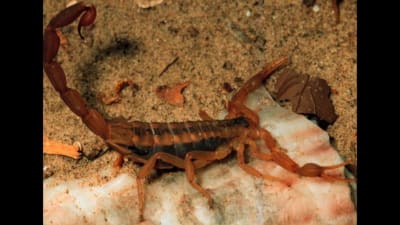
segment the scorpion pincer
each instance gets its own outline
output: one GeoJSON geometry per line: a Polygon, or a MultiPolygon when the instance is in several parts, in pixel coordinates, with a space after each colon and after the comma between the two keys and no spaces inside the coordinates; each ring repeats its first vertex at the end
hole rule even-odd
{"type": "Polygon", "coordinates": [[[213,120],[208,116],[203,114],[202,121],[173,122],[169,123],[130,121],[126,121],[121,119],[107,120],[96,110],[87,106],[85,101],[77,91],[68,87],[65,74],[60,64],[55,59],[60,46],[60,39],[55,30],[68,25],[79,17],[78,32],[82,39],[81,29],[94,23],[96,16],[96,7],[80,2],[63,10],[51,19],[44,32],[44,50],[43,63],[44,69],[50,81],[65,103],[83,122],[91,131],[102,138],[108,146],[115,150],[125,157],[142,166],[137,176],[137,185],[140,219],[143,220],[144,206],[144,195],[143,182],[153,169],[163,169],[175,167],[185,171],[189,183],[205,197],[212,206],[212,196],[195,180],[195,170],[206,166],[214,161],[226,158],[232,151],[236,152],[239,166],[245,171],[251,175],[273,181],[285,182],[278,178],[262,173],[245,163],[245,151],[249,151],[252,157],[267,161],[273,161],[285,169],[301,176],[320,177],[334,181],[341,181],[350,182],[354,180],[341,177],[333,177],[325,174],[324,171],[344,166],[351,163],[346,162],[331,166],[321,166],[310,162],[301,167],[289,157],[267,130],[259,127],[259,119],[257,114],[246,107],[243,103],[248,94],[260,86],[263,80],[276,70],[288,62],[288,58],[284,57],[274,60],[258,73],[245,83],[228,104],[228,113],[223,120],[213,120]],[[259,139],[263,140],[271,153],[261,152],[256,143],[259,139]]]}

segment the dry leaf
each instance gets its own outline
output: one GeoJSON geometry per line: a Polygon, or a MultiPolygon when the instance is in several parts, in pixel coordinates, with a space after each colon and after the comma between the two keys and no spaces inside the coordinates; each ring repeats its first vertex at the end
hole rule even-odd
{"type": "Polygon", "coordinates": [[[51,154],[67,156],[76,159],[80,159],[81,157],[81,153],[80,148],[79,146],[63,144],[64,143],[59,143],[48,139],[47,137],[43,136],[43,152],[47,154],[51,154]]]}
{"type": "Polygon", "coordinates": [[[285,100],[290,100],[293,112],[304,114],[311,114],[316,115],[320,119],[330,124],[334,123],[337,118],[330,97],[331,90],[326,81],[320,78],[314,77],[304,74],[299,74],[293,71],[285,72],[279,76],[275,87],[277,91],[276,99],[280,101],[285,100]]]}
{"type": "Polygon", "coordinates": [[[182,94],[183,89],[187,87],[190,83],[190,81],[185,81],[187,82],[180,83],[175,85],[171,87],[165,85],[157,87],[156,91],[156,95],[163,100],[172,105],[177,106],[183,106],[184,100],[184,98],[182,94]]]}
{"type": "Polygon", "coordinates": [[[119,102],[121,99],[121,92],[124,88],[129,86],[133,87],[136,85],[130,80],[126,80],[124,81],[120,81],[116,84],[114,92],[115,97],[111,97],[107,99],[106,98],[104,95],[105,94],[100,94],[100,96],[99,96],[101,100],[104,104],[108,105],[119,102]]]}

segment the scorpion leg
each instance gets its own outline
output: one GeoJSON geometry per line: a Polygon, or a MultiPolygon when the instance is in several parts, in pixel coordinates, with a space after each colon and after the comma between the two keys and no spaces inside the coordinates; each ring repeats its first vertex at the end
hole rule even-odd
{"type": "Polygon", "coordinates": [[[193,161],[194,169],[197,169],[202,168],[212,163],[213,161],[206,160],[202,160],[198,159],[199,160],[195,160],[193,161]]]}
{"type": "MultiPolygon", "coordinates": [[[[272,176],[264,174],[247,164],[246,164],[244,155],[245,147],[245,146],[242,141],[236,148],[239,167],[251,175],[265,179],[278,182],[285,183],[285,181],[279,178],[272,176]]],[[[249,140],[245,143],[249,145],[249,149],[253,157],[261,159],[265,161],[271,160],[273,158],[269,155],[261,152],[256,144],[253,140],[249,140]]]]}
{"type": "Polygon", "coordinates": [[[245,115],[245,116],[253,126],[257,127],[259,123],[259,118],[258,114],[253,111],[243,104],[241,102],[240,104],[236,102],[229,102],[228,105],[228,110],[230,112],[226,115],[225,119],[231,119],[236,117],[242,114],[245,115]]]}
{"type": "Polygon", "coordinates": [[[185,170],[189,183],[205,197],[207,198],[210,208],[212,208],[213,202],[213,201],[210,194],[202,187],[195,181],[195,169],[200,167],[196,167],[196,162],[198,166],[202,164],[203,164],[203,166],[207,165],[208,163],[213,161],[222,159],[229,155],[231,153],[232,149],[228,146],[224,145],[225,146],[220,146],[215,152],[193,151],[187,153],[184,160],[185,164],[185,170]],[[194,162],[191,161],[194,160],[194,162]]]}
{"type": "Polygon", "coordinates": [[[119,153],[125,157],[126,157],[130,159],[135,162],[140,163],[141,163],[145,164],[147,161],[148,160],[144,159],[139,156],[135,154],[131,151],[130,150],[123,147],[109,140],[105,140],[106,143],[115,150],[119,153]]]}
{"type": "Polygon", "coordinates": [[[158,152],[155,154],[149,159],[147,161],[144,165],[140,170],[138,175],[136,179],[137,183],[138,196],[139,202],[140,217],[140,221],[144,221],[144,216],[143,218],[144,210],[144,195],[143,184],[145,177],[149,175],[150,173],[155,167],[157,160],[161,160],[170,164],[178,168],[184,169],[182,168],[186,167],[184,165],[184,161],[181,159],[173,155],[163,152],[158,152]]]}
{"type": "Polygon", "coordinates": [[[114,161],[113,166],[114,168],[118,168],[118,169],[122,168],[124,161],[124,155],[118,152],[117,151],[118,155],[118,156],[116,160],[114,161]]]}

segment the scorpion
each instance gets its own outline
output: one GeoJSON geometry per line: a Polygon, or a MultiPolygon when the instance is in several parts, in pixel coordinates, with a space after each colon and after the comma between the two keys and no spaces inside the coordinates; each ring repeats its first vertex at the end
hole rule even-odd
{"type": "Polygon", "coordinates": [[[299,165],[286,154],[284,149],[279,146],[275,138],[265,129],[260,127],[258,115],[247,107],[244,102],[248,94],[258,88],[266,77],[282,66],[288,63],[288,57],[282,57],[274,60],[270,63],[260,72],[255,75],[244,84],[227,104],[228,113],[223,120],[214,120],[205,113],[200,113],[201,121],[172,122],[168,123],[154,122],[130,121],[123,119],[106,119],[96,110],[88,106],[79,92],[67,86],[66,76],[59,62],[55,59],[60,46],[60,39],[56,32],[57,29],[68,25],[80,17],[78,25],[78,34],[83,39],[81,29],[94,23],[96,16],[96,9],[94,5],[79,2],[64,9],[51,19],[44,31],[43,50],[43,66],[49,80],[64,102],[74,114],[81,118],[82,122],[95,134],[103,139],[108,146],[119,153],[120,157],[124,157],[133,162],[142,165],[136,177],[140,220],[144,221],[145,198],[143,184],[147,176],[155,169],[160,170],[177,168],[185,171],[188,182],[207,199],[211,208],[213,204],[213,200],[209,192],[196,181],[195,173],[196,169],[202,168],[214,162],[226,158],[235,150],[239,167],[249,174],[267,180],[286,183],[282,179],[267,174],[263,174],[245,162],[245,151],[249,151],[252,157],[266,161],[273,161],[283,168],[300,176],[317,177],[333,181],[351,182],[355,180],[325,174],[324,171],[342,167],[352,163],[346,162],[329,166],[323,166],[313,163],[307,163],[302,166],[299,165]],[[271,153],[262,152],[256,143],[257,139],[263,141],[271,153]]]}

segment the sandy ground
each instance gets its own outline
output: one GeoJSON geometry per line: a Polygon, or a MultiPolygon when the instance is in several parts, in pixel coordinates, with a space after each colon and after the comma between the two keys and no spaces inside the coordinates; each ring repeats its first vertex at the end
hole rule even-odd
{"type": "MultiPolygon", "coordinates": [[[[235,91],[250,77],[260,70],[266,63],[278,57],[288,55],[291,63],[286,67],[297,71],[326,79],[334,91],[332,97],[338,119],[328,130],[334,145],[345,158],[356,161],[357,137],[356,113],[357,109],[356,63],[357,36],[356,23],[356,1],[345,0],[340,6],[341,14],[341,23],[337,25],[331,6],[331,1],[316,0],[317,7],[311,8],[305,7],[300,0],[242,1],[238,2],[205,0],[201,1],[165,0],[161,5],[148,9],[141,9],[131,0],[94,0],[87,3],[93,3],[97,8],[97,17],[94,28],[83,32],[86,39],[83,43],[77,34],[76,24],[61,29],[68,43],[60,48],[58,59],[66,73],[69,86],[81,92],[90,106],[96,108],[107,117],[122,117],[134,120],[149,121],[179,121],[200,119],[197,112],[202,109],[214,117],[223,109],[225,101],[229,99],[229,93],[222,88],[223,82],[228,82],[235,91]],[[177,83],[190,80],[190,84],[183,92],[186,101],[183,107],[170,106],[156,97],[154,92],[157,86],[177,83]],[[126,89],[122,92],[122,102],[109,106],[103,105],[96,97],[100,93],[111,94],[116,82],[128,79],[134,81],[138,85],[138,90],[126,89]],[[177,58],[179,59],[160,76],[165,67],[177,58]]],[[[93,155],[106,147],[100,138],[91,133],[83,124],[63,103],[51,85],[46,76],[43,76],[43,92],[44,134],[51,139],[68,144],[79,142],[82,146],[85,155],[93,155]]],[[[44,165],[48,167],[52,174],[67,179],[87,176],[108,165],[116,158],[116,153],[110,151],[94,160],[82,159],[78,161],[61,156],[44,155],[44,165]]],[[[55,14],[66,6],[69,1],[59,0],[44,0],[44,27],[55,14]]],[[[267,88],[272,89],[275,75],[267,82],[267,88]]],[[[136,169],[135,165],[128,165],[122,169],[136,169]]]]}

